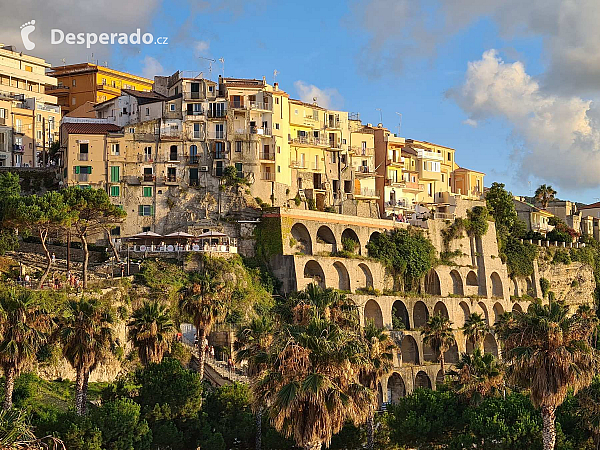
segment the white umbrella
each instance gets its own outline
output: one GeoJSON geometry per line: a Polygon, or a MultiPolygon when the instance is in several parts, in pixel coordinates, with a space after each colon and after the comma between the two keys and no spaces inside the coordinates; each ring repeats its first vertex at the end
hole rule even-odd
{"type": "Polygon", "coordinates": [[[163,237],[178,237],[193,238],[194,236],[194,235],[184,232],[178,231],[180,232],[174,232],[166,235],[163,237]]]}
{"type": "Polygon", "coordinates": [[[146,232],[139,233],[131,237],[139,238],[150,237],[162,237],[162,235],[150,231],[146,231],[146,232]]]}

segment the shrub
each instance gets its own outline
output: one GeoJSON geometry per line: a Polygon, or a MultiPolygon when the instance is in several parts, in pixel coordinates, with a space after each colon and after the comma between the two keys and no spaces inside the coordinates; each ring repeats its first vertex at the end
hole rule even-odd
{"type": "Polygon", "coordinates": [[[503,246],[501,256],[508,266],[509,275],[513,276],[522,277],[532,275],[534,270],[533,262],[537,256],[538,251],[538,247],[532,244],[522,243],[517,239],[509,237],[503,246]]]}
{"type": "Polygon", "coordinates": [[[541,278],[540,281],[540,285],[542,292],[543,297],[546,298],[547,295],[550,288],[550,281],[545,278],[541,278]]]}
{"type": "Polygon", "coordinates": [[[350,238],[342,238],[342,244],[343,250],[350,253],[354,253],[357,248],[359,244],[354,240],[350,238]]]}
{"type": "Polygon", "coordinates": [[[555,253],[552,262],[554,264],[560,264],[558,263],[567,264],[571,264],[572,260],[570,254],[567,250],[563,249],[558,249],[555,253]]]}
{"type": "Polygon", "coordinates": [[[316,205],[316,203],[314,199],[310,198],[308,199],[307,200],[307,204],[309,209],[312,210],[317,210],[316,205]]]}

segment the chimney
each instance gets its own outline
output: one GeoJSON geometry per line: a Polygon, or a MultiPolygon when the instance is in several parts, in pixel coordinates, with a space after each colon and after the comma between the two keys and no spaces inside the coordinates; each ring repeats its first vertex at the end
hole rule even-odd
{"type": "Polygon", "coordinates": [[[279,86],[278,82],[275,82],[274,85],[274,91],[278,91],[278,86],[279,86]]]}
{"type": "Polygon", "coordinates": [[[262,79],[263,83],[264,86],[266,83],[266,77],[263,75],[262,79]]]}
{"type": "Polygon", "coordinates": [[[383,124],[382,123],[378,123],[377,127],[379,128],[383,128],[383,124]]]}

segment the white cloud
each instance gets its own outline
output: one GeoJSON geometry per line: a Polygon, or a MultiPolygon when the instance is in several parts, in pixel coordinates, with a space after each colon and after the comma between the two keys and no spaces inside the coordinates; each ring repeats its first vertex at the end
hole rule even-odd
{"type": "Polygon", "coordinates": [[[300,100],[309,103],[313,103],[315,97],[318,105],[325,108],[333,108],[338,109],[342,107],[343,103],[343,99],[337,89],[331,88],[321,89],[314,85],[305,83],[304,81],[298,80],[294,84],[299,96],[300,100]]]}
{"type": "Polygon", "coordinates": [[[463,124],[468,125],[472,127],[476,127],[478,126],[478,122],[475,120],[469,118],[463,121],[463,124]]]}
{"type": "Polygon", "coordinates": [[[196,56],[205,55],[207,54],[210,48],[210,43],[211,42],[202,40],[203,41],[196,41],[194,45],[194,51],[196,56]]]}
{"type": "Polygon", "coordinates": [[[155,58],[150,56],[146,56],[142,61],[142,76],[153,80],[155,75],[164,75],[164,69],[160,62],[155,58]]]}
{"type": "Polygon", "coordinates": [[[448,93],[469,116],[468,120],[477,121],[489,118],[505,119],[521,142],[513,150],[513,157],[518,165],[521,176],[533,176],[566,188],[590,188],[600,185],[600,110],[594,103],[575,96],[549,94],[540,89],[539,83],[526,73],[524,65],[520,62],[505,63],[494,49],[485,52],[480,60],[469,63],[464,84],[448,93]]]}

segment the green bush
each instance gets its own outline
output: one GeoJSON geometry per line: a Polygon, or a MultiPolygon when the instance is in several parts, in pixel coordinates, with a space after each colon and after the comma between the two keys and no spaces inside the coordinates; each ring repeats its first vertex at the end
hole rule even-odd
{"type": "Polygon", "coordinates": [[[549,290],[550,288],[550,281],[545,278],[540,278],[540,285],[542,292],[543,297],[546,298],[549,290]]]}
{"type": "Polygon", "coordinates": [[[565,265],[571,264],[572,260],[570,254],[567,250],[563,249],[557,249],[552,260],[553,265],[554,264],[567,264],[565,265]]]}
{"type": "Polygon", "coordinates": [[[342,238],[342,244],[343,250],[350,253],[354,253],[360,244],[352,238],[342,238]]]}
{"type": "Polygon", "coordinates": [[[538,247],[532,244],[522,243],[516,238],[509,237],[506,241],[501,249],[501,257],[508,267],[509,275],[519,277],[525,277],[533,274],[534,270],[533,262],[537,256],[538,252],[538,247]]]}
{"type": "Polygon", "coordinates": [[[312,210],[317,210],[316,205],[315,199],[310,198],[308,199],[307,200],[307,204],[309,209],[312,210]]]}

